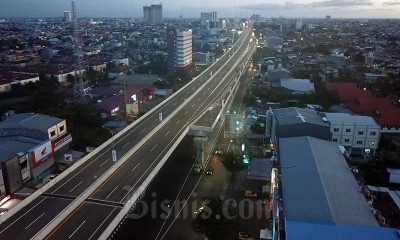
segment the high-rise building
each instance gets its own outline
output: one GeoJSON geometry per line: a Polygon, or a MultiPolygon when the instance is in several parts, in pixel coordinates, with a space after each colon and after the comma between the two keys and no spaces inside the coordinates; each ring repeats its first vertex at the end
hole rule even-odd
{"type": "Polygon", "coordinates": [[[150,17],[151,7],[149,6],[144,6],[143,9],[143,20],[146,22],[150,22],[150,17]]]}
{"type": "Polygon", "coordinates": [[[297,30],[301,30],[303,27],[303,20],[301,19],[296,19],[295,22],[295,29],[297,30]]]}
{"type": "Polygon", "coordinates": [[[206,26],[207,28],[214,27],[215,27],[217,20],[217,12],[213,12],[205,13],[202,12],[201,15],[201,26],[206,26]]]}
{"type": "Polygon", "coordinates": [[[64,22],[71,22],[72,20],[72,16],[70,11],[64,11],[64,22]]]}
{"type": "Polygon", "coordinates": [[[162,10],[162,5],[160,4],[158,5],[144,6],[143,9],[143,18],[145,22],[148,22],[154,25],[163,23],[162,10]]]}
{"type": "Polygon", "coordinates": [[[167,53],[168,73],[173,73],[179,71],[191,70],[190,69],[193,64],[192,61],[192,31],[184,31],[171,28],[167,30],[167,53]]]}

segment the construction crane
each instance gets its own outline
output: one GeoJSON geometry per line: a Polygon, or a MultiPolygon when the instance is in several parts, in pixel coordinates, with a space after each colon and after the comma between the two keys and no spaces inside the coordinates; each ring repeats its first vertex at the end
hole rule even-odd
{"type": "Polygon", "coordinates": [[[78,22],[77,18],[75,1],[72,1],[71,5],[72,9],[73,32],[73,33],[75,45],[75,53],[77,56],[77,60],[76,58],[78,70],[78,76],[75,75],[74,86],[74,97],[77,98],[82,97],[80,98],[85,99],[84,85],[82,69],[82,62],[81,51],[79,46],[78,35],[78,22]]]}

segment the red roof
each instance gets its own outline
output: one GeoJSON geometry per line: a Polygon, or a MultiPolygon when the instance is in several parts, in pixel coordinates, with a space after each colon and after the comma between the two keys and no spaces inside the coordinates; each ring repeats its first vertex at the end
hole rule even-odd
{"type": "Polygon", "coordinates": [[[341,101],[347,105],[351,109],[355,112],[360,115],[364,115],[373,117],[377,121],[379,125],[384,126],[400,126],[400,109],[394,105],[390,99],[386,98],[378,98],[373,95],[369,90],[364,90],[363,88],[359,88],[355,83],[332,82],[326,84],[327,89],[332,91],[336,91],[341,101]]]}

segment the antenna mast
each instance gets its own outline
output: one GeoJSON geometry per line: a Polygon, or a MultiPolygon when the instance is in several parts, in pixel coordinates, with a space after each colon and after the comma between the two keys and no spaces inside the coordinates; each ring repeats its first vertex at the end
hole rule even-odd
{"type": "Polygon", "coordinates": [[[72,1],[71,5],[72,9],[73,32],[73,33],[75,44],[75,52],[77,55],[77,59],[78,70],[77,68],[78,74],[78,80],[76,80],[76,76],[75,75],[74,88],[74,96],[76,97],[80,97],[84,98],[84,88],[83,84],[82,67],[82,62],[81,53],[78,40],[78,22],[77,18],[75,1],[72,1]]]}

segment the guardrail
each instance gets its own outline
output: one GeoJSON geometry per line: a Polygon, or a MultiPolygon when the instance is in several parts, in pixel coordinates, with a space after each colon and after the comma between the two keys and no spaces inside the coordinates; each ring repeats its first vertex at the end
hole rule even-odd
{"type": "MultiPolygon", "coordinates": [[[[61,212],[49,223],[36,234],[32,239],[44,239],[48,235],[67,217],[76,209],[99,187],[120,167],[146,142],[174,116],[180,110],[186,105],[181,103],[166,119],[164,119],[161,123],[149,133],[137,144],[118,161],[89,187],[82,193],[70,204],[61,212]]],[[[196,90],[194,94],[188,98],[189,102],[207,83],[213,79],[216,74],[213,74],[201,87],[196,90]]],[[[167,102],[182,91],[189,87],[191,84],[187,84],[165,100],[162,102],[167,102]]],[[[164,104],[159,104],[158,107],[154,108],[143,116],[147,116],[160,109],[164,104]]],[[[127,131],[131,129],[133,124],[130,125],[130,126],[119,133],[115,136],[119,137],[127,131]]],[[[217,73],[228,63],[228,59],[217,71],[217,73]]],[[[204,72],[192,80],[190,81],[192,82],[200,76],[202,76],[204,72]]],[[[103,148],[106,146],[104,142],[100,147],[103,146],[103,148]]],[[[105,143],[109,142],[110,143],[112,139],[110,139],[105,143]]],[[[214,64],[207,68],[208,69],[214,65],[214,64]]]]}
{"type": "Polygon", "coordinates": [[[147,187],[161,168],[165,163],[174,150],[179,144],[181,141],[186,135],[190,127],[186,127],[186,128],[182,133],[176,140],[172,146],[169,150],[164,156],[154,169],[148,176],[138,189],[134,193],[124,206],[113,220],[103,232],[98,239],[100,240],[105,239],[103,240],[108,239],[109,235],[110,237],[114,231],[114,230],[125,217],[137,200],[146,188],[142,186],[146,186],[147,187]]]}
{"type": "MultiPolygon", "coordinates": [[[[189,131],[189,126],[187,126],[180,136],[174,142],[172,146],[153,170],[142,184],[138,188],[133,194],[132,196],[120,211],[118,214],[103,232],[98,239],[106,239],[111,236],[114,230],[125,217],[128,213],[137,200],[147,187],[152,180],[156,175],[172,153],[177,146],[178,146],[180,142],[189,131]]],[[[197,116],[193,121],[200,119],[207,111],[207,109],[197,116]]],[[[235,67],[241,59],[238,59],[234,64],[235,67]]],[[[233,71],[234,67],[229,70],[228,74],[233,71]]],[[[207,82],[211,80],[211,77],[207,82]]],[[[197,93],[200,89],[195,92],[197,93]]]]}

